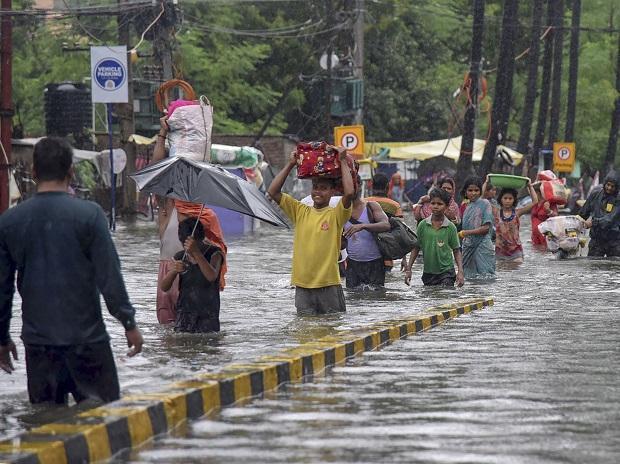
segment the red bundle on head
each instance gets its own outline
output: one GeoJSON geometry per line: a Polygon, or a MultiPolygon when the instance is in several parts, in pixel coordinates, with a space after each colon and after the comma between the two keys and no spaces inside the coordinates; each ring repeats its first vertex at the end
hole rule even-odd
{"type": "MultiPolygon", "coordinates": [[[[341,178],[341,173],[340,162],[337,149],[323,141],[318,142],[300,142],[297,146],[297,172],[298,178],[302,179],[316,177],[341,178]]],[[[354,185],[357,189],[357,174],[359,165],[352,156],[347,154],[347,162],[351,171],[354,185]]],[[[341,186],[337,189],[342,190],[341,186]]]]}
{"type": "Polygon", "coordinates": [[[557,180],[545,181],[541,182],[541,192],[543,199],[552,203],[558,204],[562,205],[567,203],[568,197],[566,189],[562,183],[556,179],[557,180]]]}

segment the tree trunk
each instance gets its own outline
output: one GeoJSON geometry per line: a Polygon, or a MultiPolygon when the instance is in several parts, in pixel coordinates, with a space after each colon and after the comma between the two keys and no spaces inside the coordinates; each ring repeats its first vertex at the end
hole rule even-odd
{"type": "Polygon", "coordinates": [[[563,66],[563,38],[564,34],[563,30],[564,0],[556,0],[554,23],[555,30],[554,35],[553,68],[552,87],[549,136],[548,143],[549,147],[552,147],[553,143],[558,141],[558,136],[560,124],[561,104],[562,64],[563,66]]]}
{"type": "Polygon", "coordinates": [[[571,36],[569,70],[569,77],[566,120],[565,133],[564,140],[568,142],[574,141],[574,131],[577,95],[578,74],[580,22],[581,10],[581,0],[573,0],[572,7],[571,36]]]}
{"type": "MultiPolygon", "coordinates": [[[[620,130],[620,96],[617,96],[615,102],[615,107],[612,115],[611,126],[606,155],[605,160],[605,170],[608,172],[614,169],[617,149],[618,137],[620,130]]],[[[620,94],[620,34],[618,37],[618,50],[616,68],[616,89],[620,94]]]]}
{"type": "Polygon", "coordinates": [[[483,157],[479,169],[479,174],[483,179],[489,173],[492,168],[495,158],[497,146],[505,142],[507,135],[512,95],[514,68],[514,43],[517,35],[518,23],[518,0],[505,0],[503,13],[502,28],[498,65],[498,71],[495,88],[496,88],[492,112],[491,131],[485,147],[483,157]]]}
{"type": "Polygon", "coordinates": [[[466,177],[472,173],[472,159],[475,131],[475,126],[476,114],[478,103],[478,85],[482,56],[482,47],[484,31],[484,18],[485,0],[474,0],[473,11],[472,44],[471,49],[470,70],[469,75],[470,83],[467,107],[464,119],[464,128],[459,159],[457,163],[457,174],[456,176],[457,188],[460,188],[466,177]]]}
{"type": "MultiPolygon", "coordinates": [[[[532,163],[534,167],[538,167],[539,157],[539,152],[542,147],[546,130],[546,124],[548,109],[551,79],[553,50],[553,43],[554,31],[550,30],[545,39],[545,44],[543,58],[543,70],[539,106],[538,117],[534,143],[532,150],[532,163]]],[[[553,25],[554,7],[554,2],[557,0],[548,0],[548,6],[546,18],[546,26],[553,25]]]]}
{"type": "Polygon", "coordinates": [[[539,63],[540,40],[543,11],[543,0],[534,0],[532,15],[532,33],[529,50],[528,65],[528,73],[527,86],[521,123],[517,151],[524,154],[528,152],[531,131],[537,94],[537,79],[539,63]]]}

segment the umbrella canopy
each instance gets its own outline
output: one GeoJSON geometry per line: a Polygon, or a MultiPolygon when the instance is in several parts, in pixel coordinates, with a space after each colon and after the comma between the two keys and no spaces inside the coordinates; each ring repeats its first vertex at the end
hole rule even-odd
{"type": "Polygon", "coordinates": [[[220,167],[179,157],[170,157],[149,166],[131,175],[140,190],[175,199],[221,207],[251,216],[277,226],[289,227],[284,218],[272,205],[258,189],[254,184],[232,174],[220,167]]]}

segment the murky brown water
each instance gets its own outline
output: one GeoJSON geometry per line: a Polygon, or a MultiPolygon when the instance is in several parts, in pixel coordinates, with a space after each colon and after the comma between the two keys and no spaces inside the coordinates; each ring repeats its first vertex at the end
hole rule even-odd
{"type": "MultiPolygon", "coordinates": [[[[494,296],[495,308],[466,316],[331,370],[328,374],[251,403],[248,407],[224,409],[220,414],[192,423],[172,436],[156,440],[153,445],[120,459],[133,462],[499,462],[616,462],[620,460],[620,329],[617,318],[620,289],[620,261],[556,260],[550,255],[537,253],[526,244],[526,263],[520,266],[500,266],[496,282],[468,283],[463,289],[424,289],[419,279],[421,267],[414,268],[414,286],[405,287],[398,272],[388,278],[385,295],[347,294],[348,313],[323,319],[306,319],[295,316],[292,289],[288,288],[292,234],[266,226],[252,236],[230,241],[228,287],[222,295],[222,333],[216,336],[180,335],[157,324],[154,310],[158,247],[153,224],[121,225],[115,236],[128,288],[147,342],[142,356],[126,358],[122,326],[107,315],[124,394],[165,389],[166,384],[237,361],[248,360],[343,329],[404,314],[416,314],[428,307],[463,297],[494,296]]],[[[36,411],[27,401],[23,358],[14,376],[0,374],[0,437],[12,436],[32,425],[58,418],[59,411],[36,411]]],[[[20,310],[16,310],[11,333],[18,339],[20,310]]],[[[527,240],[527,226],[522,237],[527,240]]]]}

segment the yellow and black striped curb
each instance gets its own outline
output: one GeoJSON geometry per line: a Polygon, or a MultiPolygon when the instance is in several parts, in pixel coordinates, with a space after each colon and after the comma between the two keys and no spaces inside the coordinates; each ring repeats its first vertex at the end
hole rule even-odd
{"type": "Polygon", "coordinates": [[[445,305],[428,309],[432,314],[379,322],[368,327],[342,332],[291,348],[274,355],[261,357],[257,362],[228,365],[216,373],[203,374],[194,379],[173,384],[164,392],[127,396],[119,400],[56,422],[37,427],[13,439],[0,442],[0,463],[47,464],[83,463],[107,460],[122,450],[139,447],[153,437],[168,432],[187,420],[198,418],[212,411],[275,389],[281,384],[301,381],[303,377],[320,373],[326,368],[340,363],[365,351],[372,350],[405,336],[423,331],[452,318],[494,304],[490,298],[445,305]]]}

